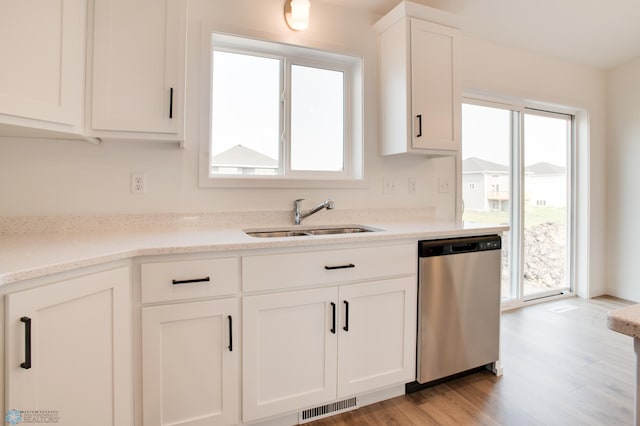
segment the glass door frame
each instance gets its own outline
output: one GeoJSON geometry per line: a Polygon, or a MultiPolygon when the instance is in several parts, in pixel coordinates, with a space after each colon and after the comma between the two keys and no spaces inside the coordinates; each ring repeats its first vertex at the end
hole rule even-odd
{"type": "Polygon", "coordinates": [[[510,282],[511,298],[502,300],[503,310],[520,307],[526,303],[538,302],[555,298],[571,296],[575,295],[576,259],[576,208],[577,204],[576,163],[577,159],[576,140],[576,115],[558,108],[558,111],[551,111],[553,107],[549,106],[541,109],[539,105],[488,99],[481,97],[463,96],[462,103],[500,109],[509,111],[511,116],[510,174],[511,184],[509,248],[510,282]],[[566,244],[565,277],[568,289],[554,289],[524,296],[524,227],[525,201],[524,194],[525,188],[524,141],[524,120],[526,114],[568,119],[570,134],[567,150],[567,211],[566,244]]]}
{"type": "MultiPolygon", "coordinates": [[[[575,144],[576,138],[575,115],[524,106],[518,115],[520,131],[520,137],[517,141],[518,148],[519,176],[519,190],[522,195],[520,201],[520,212],[518,231],[520,235],[520,241],[524,242],[525,210],[525,163],[524,152],[525,138],[524,129],[525,114],[567,120],[568,130],[566,176],[567,202],[565,238],[567,246],[565,264],[565,282],[568,287],[561,289],[552,289],[527,295],[524,294],[524,253],[519,253],[519,270],[518,281],[519,289],[518,296],[523,302],[527,302],[567,294],[573,295],[575,291],[574,279],[575,275],[574,267],[575,249],[575,207],[576,203],[575,194],[575,144]]],[[[523,250],[520,244],[517,249],[523,250]]]]}

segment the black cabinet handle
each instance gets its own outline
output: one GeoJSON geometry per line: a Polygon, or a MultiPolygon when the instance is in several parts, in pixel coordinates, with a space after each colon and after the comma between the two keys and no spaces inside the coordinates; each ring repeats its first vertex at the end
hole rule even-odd
{"type": "Polygon", "coordinates": [[[345,306],[345,325],[343,328],[344,331],[348,332],[349,330],[349,302],[345,300],[344,302],[345,306]]]}
{"type": "Polygon", "coordinates": [[[31,369],[31,361],[32,357],[31,348],[31,318],[27,317],[21,317],[19,320],[25,324],[25,362],[20,364],[21,368],[26,369],[31,369]]]}
{"type": "Polygon", "coordinates": [[[336,304],[332,302],[331,301],[332,311],[332,326],[331,330],[330,330],[332,334],[336,334],[336,304]]]}
{"type": "Polygon", "coordinates": [[[172,280],[172,284],[174,285],[183,284],[196,283],[203,282],[207,282],[211,281],[209,276],[201,278],[184,280],[172,280]]]}
{"type": "Polygon", "coordinates": [[[170,95],[169,114],[169,118],[172,119],[173,117],[173,97],[174,89],[172,88],[170,88],[170,95]]]}
{"type": "Polygon", "coordinates": [[[230,314],[228,317],[229,337],[229,343],[228,348],[231,353],[233,350],[233,345],[232,326],[232,317],[230,314]]]}
{"type": "Polygon", "coordinates": [[[348,265],[329,266],[324,266],[324,269],[327,270],[335,270],[342,269],[355,268],[355,265],[353,264],[346,264],[348,265]]]}
{"type": "Polygon", "coordinates": [[[416,137],[422,137],[422,114],[418,114],[417,116],[418,120],[418,133],[416,137]]]}

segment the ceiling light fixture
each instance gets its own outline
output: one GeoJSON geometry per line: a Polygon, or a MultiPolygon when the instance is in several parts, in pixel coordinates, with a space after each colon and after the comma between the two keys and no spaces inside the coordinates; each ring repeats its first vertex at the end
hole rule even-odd
{"type": "Polygon", "coordinates": [[[304,30],[308,28],[310,0],[287,0],[285,3],[284,14],[287,25],[293,30],[304,30]]]}

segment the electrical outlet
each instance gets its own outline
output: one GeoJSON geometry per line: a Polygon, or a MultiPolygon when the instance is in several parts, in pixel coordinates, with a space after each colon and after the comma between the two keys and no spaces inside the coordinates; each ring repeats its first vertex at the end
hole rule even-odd
{"type": "Polygon", "coordinates": [[[416,190],[416,178],[414,177],[409,177],[408,180],[408,190],[409,194],[415,194],[416,190]]]}
{"type": "Polygon", "coordinates": [[[141,195],[146,194],[147,188],[147,179],[145,173],[131,173],[131,194],[137,195],[141,195]]]}
{"type": "Polygon", "coordinates": [[[438,192],[441,193],[449,193],[450,191],[450,186],[449,179],[446,177],[438,177],[438,192]]]}
{"type": "Polygon", "coordinates": [[[396,192],[396,184],[394,179],[389,177],[385,177],[384,179],[383,177],[383,193],[391,194],[396,192]]]}

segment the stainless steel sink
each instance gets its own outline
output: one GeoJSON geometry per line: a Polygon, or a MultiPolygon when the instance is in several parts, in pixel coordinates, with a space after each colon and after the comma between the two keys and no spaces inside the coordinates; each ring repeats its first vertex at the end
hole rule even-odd
{"type": "Polygon", "coordinates": [[[368,232],[373,232],[373,230],[368,228],[356,227],[346,227],[342,228],[333,228],[313,229],[306,231],[308,233],[312,235],[320,235],[341,234],[346,234],[368,232]]]}
{"type": "Polygon", "coordinates": [[[286,237],[305,236],[310,235],[306,232],[303,232],[287,230],[274,231],[245,231],[249,236],[263,238],[286,237]]]}
{"type": "Polygon", "coordinates": [[[245,230],[244,232],[248,235],[253,237],[262,238],[290,237],[305,236],[328,235],[361,233],[378,231],[378,229],[371,228],[358,225],[349,225],[347,226],[319,227],[315,228],[298,228],[276,229],[265,229],[245,230]]]}

